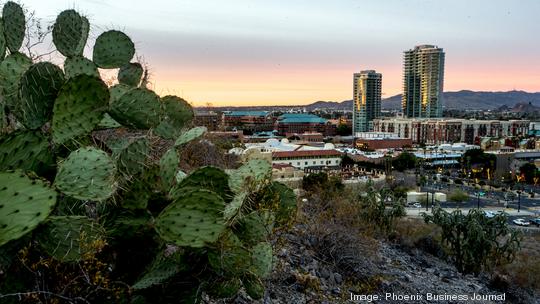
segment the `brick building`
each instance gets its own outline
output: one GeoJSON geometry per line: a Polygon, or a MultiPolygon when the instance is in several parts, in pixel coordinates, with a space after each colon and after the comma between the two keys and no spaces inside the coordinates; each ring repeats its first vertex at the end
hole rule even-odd
{"type": "Polygon", "coordinates": [[[278,117],[275,123],[275,128],[280,135],[285,135],[289,133],[295,133],[299,134],[316,132],[321,133],[325,136],[334,136],[336,133],[336,126],[327,120],[315,115],[311,114],[304,114],[288,113],[282,115],[278,117]]]}

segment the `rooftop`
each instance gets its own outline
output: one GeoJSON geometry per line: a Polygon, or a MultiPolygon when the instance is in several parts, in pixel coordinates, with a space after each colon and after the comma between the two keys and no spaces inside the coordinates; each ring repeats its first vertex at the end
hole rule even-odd
{"type": "Polygon", "coordinates": [[[224,114],[225,116],[234,117],[249,116],[260,117],[264,117],[270,114],[269,113],[268,111],[231,111],[229,112],[225,112],[224,114]]]}
{"type": "Polygon", "coordinates": [[[278,122],[281,123],[318,123],[323,124],[327,123],[327,120],[318,116],[311,114],[288,113],[287,113],[278,117],[278,122]]]}
{"type": "Polygon", "coordinates": [[[272,152],[272,156],[273,158],[294,157],[303,157],[324,156],[340,156],[343,154],[342,153],[336,150],[300,150],[296,151],[286,151],[272,152]]]}

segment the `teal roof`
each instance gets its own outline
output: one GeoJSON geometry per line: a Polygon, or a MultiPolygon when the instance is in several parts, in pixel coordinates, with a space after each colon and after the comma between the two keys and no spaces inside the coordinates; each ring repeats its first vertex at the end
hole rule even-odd
{"type": "Polygon", "coordinates": [[[244,116],[253,116],[264,117],[268,115],[270,113],[267,111],[230,111],[232,112],[227,112],[223,114],[226,116],[231,116],[235,117],[244,116]]]}
{"type": "Polygon", "coordinates": [[[323,124],[327,123],[327,120],[318,116],[312,114],[294,113],[287,113],[278,117],[278,121],[281,123],[319,123],[323,124]]]}

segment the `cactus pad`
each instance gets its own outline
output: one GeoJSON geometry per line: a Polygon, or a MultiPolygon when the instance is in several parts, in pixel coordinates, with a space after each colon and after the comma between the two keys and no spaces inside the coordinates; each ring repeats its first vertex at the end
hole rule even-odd
{"type": "Polygon", "coordinates": [[[233,197],[228,185],[228,175],[220,168],[209,166],[202,167],[194,171],[185,178],[171,190],[171,197],[175,198],[181,195],[185,190],[182,188],[191,188],[189,187],[206,189],[214,192],[218,194],[226,201],[233,197]]]}
{"type": "Polygon", "coordinates": [[[105,113],[102,119],[98,125],[98,128],[101,129],[109,129],[118,128],[122,126],[117,122],[107,113],[105,113]]]}
{"type": "Polygon", "coordinates": [[[161,157],[160,162],[160,172],[161,180],[163,188],[167,190],[171,188],[175,180],[175,176],[177,169],[179,165],[179,160],[178,155],[175,149],[171,148],[161,157]]]}
{"type": "Polygon", "coordinates": [[[148,141],[145,136],[134,140],[129,140],[126,142],[124,142],[125,147],[122,148],[115,151],[113,149],[113,156],[116,160],[117,166],[119,171],[127,175],[135,175],[140,173],[144,170],[145,166],[145,162],[149,153],[149,145],[148,141]]]}
{"type": "Polygon", "coordinates": [[[249,193],[245,192],[241,192],[237,194],[236,194],[232,200],[226,207],[224,211],[224,216],[225,220],[230,221],[235,217],[239,215],[241,211],[243,205],[249,193]]]}
{"type": "Polygon", "coordinates": [[[118,100],[123,95],[132,89],[132,88],[124,84],[117,84],[109,88],[110,95],[110,99],[109,103],[112,104],[118,100]]]}
{"type": "Polygon", "coordinates": [[[265,278],[271,273],[272,269],[272,261],[273,257],[272,252],[272,246],[267,242],[262,242],[255,245],[251,250],[251,263],[250,272],[251,272],[261,278],[265,278]]]}
{"type": "Polygon", "coordinates": [[[109,69],[120,68],[130,62],[135,53],[134,44],[128,36],[122,32],[114,30],[110,30],[101,34],[96,40],[93,51],[93,60],[99,68],[109,69]]]}
{"type": "Polygon", "coordinates": [[[26,127],[30,129],[36,129],[41,128],[44,124],[50,120],[52,113],[53,105],[58,93],[64,82],[64,76],[62,70],[57,66],[49,62],[41,62],[33,65],[24,73],[20,81],[20,87],[19,91],[20,97],[19,103],[16,105],[14,113],[18,121],[26,127]]]}
{"type": "Polygon", "coordinates": [[[24,171],[31,171],[41,176],[45,175],[49,171],[54,168],[54,161],[51,149],[48,141],[46,137],[38,131],[17,131],[4,136],[0,138],[0,170],[5,170],[20,169],[24,171]]]}
{"type": "Polygon", "coordinates": [[[208,128],[204,127],[195,127],[182,134],[181,136],[176,139],[175,144],[176,147],[181,146],[200,137],[206,133],[208,128]]]}
{"type": "Polygon", "coordinates": [[[0,172],[0,246],[11,240],[14,240],[33,230],[36,226],[46,219],[54,207],[56,200],[56,192],[50,188],[42,180],[32,180],[20,172],[0,172]]]}
{"type": "Polygon", "coordinates": [[[50,216],[44,224],[43,228],[38,234],[37,240],[42,248],[51,256],[57,260],[64,262],[75,262],[87,259],[102,249],[104,242],[102,238],[105,234],[105,229],[95,221],[85,216],[50,216]]]}
{"type": "Polygon", "coordinates": [[[242,286],[242,281],[238,278],[233,278],[224,278],[214,279],[210,282],[206,288],[206,291],[211,295],[217,298],[231,298],[237,295],[238,292],[242,286]]]}
{"type": "Polygon", "coordinates": [[[181,181],[187,177],[187,174],[181,170],[178,170],[178,171],[175,176],[176,183],[180,183],[181,181]]]}
{"type": "Polygon", "coordinates": [[[160,123],[160,119],[159,115],[160,111],[160,103],[159,98],[153,91],[142,88],[135,88],[125,93],[117,99],[111,100],[110,112],[109,113],[114,119],[122,125],[138,129],[147,129],[155,127],[160,123]]]}
{"type": "Polygon", "coordinates": [[[257,211],[253,211],[244,217],[240,219],[234,228],[235,233],[237,234],[241,241],[247,245],[254,245],[260,242],[266,241],[269,234],[271,232],[269,228],[266,224],[266,220],[265,216],[257,211]]]}
{"type": "Polygon", "coordinates": [[[286,224],[295,215],[297,210],[296,197],[294,191],[285,185],[281,183],[277,182],[273,182],[270,187],[270,191],[278,195],[279,201],[279,205],[276,211],[276,222],[280,224],[286,224]]]}
{"type": "Polygon", "coordinates": [[[4,4],[2,14],[2,19],[4,27],[4,33],[6,41],[7,46],[11,53],[15,53],[21,48],[24,38],[26,30],[26,26],[25,15],[23,10],[21,6],[14,2],[9,1],[4,4]]]}
{"type": "Polygon", "coordinates": [[[58,15],[52,32],[53,41],[58,51],[67,57],[76,56],[81,56],[88,37],[89,29],[89,25],[88,20],[80,15],[74,10],[65,10],[58,15]]]}
{"type": "Polygon", "coordinates": [[[54,142],[61,144],[75,137],[87,134],[93,130],[100,122],[107,107],[109,99],[109,92],[105,84],[98,78],[86,75],[80,75],[67,81],[61,89],[57,98],[54,103],[52,125],[52,133],[54,142]]]}
{"type": "Polygon", "coordinates": [[[184,257],[181,251],[177,250],[169,255],[167,255],[165,251],[160,252],[156,257],[152,263],[146,273],[131,287],[136,290],[143,289],[159,284],[163,283],[173,276],[187,267],[184,257]]]}
{"type": "Polygon", "coordinates": [[[0,21],[0,61],[4,59],[6,52],[7,47],[6,44],[6,38],[5,38],[3,22],[0,21]]]}
{"type": "Polygon", "coordinates": [[[176,96],[166,96],[161,99],[162,105],[162,121],[156,129],[156,133],[160,136],[167,139],[172,139],[177,137],[181,134],[180,131],[192,120],[194,115],[192,107],[183,99],[176,96]]]}
{"type": "Polygon", "coordinates": [[[253,299],[256,300],[261,299],[264,295],[264,290],[265,292],[264,286],[261,280],[257,276],[253,275],[246,275],[242,280],[244,286],[247,294],[253,299]]]}
{"type": "Polygon", "coordinates": [[[140,84],[143,73],[143,66],[139,63],[130,63],[123,66],[119,69],[118,75],[118,79],[119,83],[127,85],[132,87],[136,87],[140,84]]]}
{"type": "Polygon", "coordinates": [[[246,249],[244,247],[242,243],[235,234],[234,234],[229,230],[227,230],[216,244],[215,248],[210,248],[208,252],[208,260],[209,264],[215,272],[221,275],[234,276],[241,275],[247,271],[251,259],[250,252],[246,249]]]}
{"type": "Polygon", "coordinates": [[[0,87],[2,95],[4,98],[4,103],[10,110],[15,110],[15,106],[19,103],[19,97],[18,93],[20,80],[25,71],[32,65],[32,60],[25,55],[20,53],[13,53],[6,57],[0,64],[0,87]]]}
{"type": "Polygon", "coordinates": [[[222,217],[225,204],[219,195],[211,191],[200,189],[194,189],[196,190],[186,191],[165,208],[156,219],[156,229],[161,238],[168,242],[172,242],[179,246],[202,247],[209,243],[215,243],[225,228],[224,222],[222,217]]]}
{"type": "Polygon", "coordinates": [[[243,191],[245,187],[255,183],[259,185],[263,183],[265,180],[269,180],[271,176],[272,170],[271,164],[268,161],[260,159],[252,159],[238,169],[234,170],[230,173],[229,185],[232,190],[237,193],[243,191]]]}
{"type": "Polygon", "coordinates": [[[69,57],[65,59],[64,66],[64,70],[66,79],[70,79],[75,77],[79,75],[86,75],[93,76],[99,78],[100,76],[96,65],[90,60],[81,56],[72,56],[74,57],[69,57]]]}
{"type": "Polygon", "coordinates": [[[55,181],[55,186],[63,193],[74,198],[85,200],[101,201],[107,199],[115,192],[117,185],[115,178],[116,169],[113,161],[104,151],[94,148],[80,148],[69,155],[59,166],[55,181]]]}

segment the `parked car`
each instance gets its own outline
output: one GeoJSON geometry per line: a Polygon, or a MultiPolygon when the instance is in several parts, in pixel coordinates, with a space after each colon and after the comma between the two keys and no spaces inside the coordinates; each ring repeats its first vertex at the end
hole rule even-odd
{"type": "Polygon", "coordinates": [[[529,226],[530,224],[531,223],[523,219],[520,218],[518,219],[513,220],[513,223],[520,226],[529,226]]]}
{"type": "Polygon", "coordinates": [[[492,211],[484,211],[485,216],[488,218],[492,218],[496,216],[496,213],[492,211]]]}
{"type": "Polygon", "coordinates": [[[540,227],[540,218],[538,218],[531,220],[530,223],[538,227],[540,227]]]}
{"type": "Polygon", "coordinates": [[[414,202],[413,207],[417,208],[421,208],[423,206],[419,203],[415,203],[414,202]]]}

